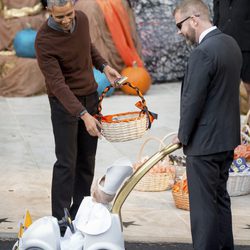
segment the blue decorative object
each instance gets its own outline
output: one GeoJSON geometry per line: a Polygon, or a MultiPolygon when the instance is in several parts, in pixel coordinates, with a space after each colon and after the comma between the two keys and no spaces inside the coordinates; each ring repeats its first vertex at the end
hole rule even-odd
{"type": "Polygon", "coordinates": [[[30,29],[24,29],[16,33],[14,40],[14,47],[17,56],[22,57],[34,58],[36,57],[34,45],[37,32],[38,31],[28,28],[30,29]]]}
{"type": "MultiPolygon", "coordinates": [[[[97,88],[98,94],[100,96],[106,87],[110,85],[110,83],[107,78],[105,74],[100,72],[100,71],[94,68],[93,70],[95,81],[96,81],[98,85],[98,90],[97,88]]],[[[106,94],[107,97],[112,95],[114,91],[114,88],[111,88],[106,94]]]]}

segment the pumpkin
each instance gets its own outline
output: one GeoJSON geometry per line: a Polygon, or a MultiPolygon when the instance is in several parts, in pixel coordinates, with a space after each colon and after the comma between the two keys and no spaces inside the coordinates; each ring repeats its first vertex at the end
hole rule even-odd
{"type": "Polygon", "coordinates": [[[35,45],[35,40],[37,32],[38,31],[29,28],[28,29],[24,29],[16,33],[14,40],[14,48],[16,52],[16,55],[19,57],[35,58],[36,57],[34,43],[35,45]]]}
{"type": "MultiPolygon", "coordinates": [[[[128,77],[127,81],[129,82],[136,87],[138,87],[142,94],[145,94],[151,86],[152,80],[147,70],[143,67],[138,67],[136,62],[134,62],[132,67],[128,67],[122,70],[121,75],[128,77]]],[[[126,85],[121,87],[122,91],[127,94],[133,95],[137,95],[136,91],[128,86],[126,85]]]]}

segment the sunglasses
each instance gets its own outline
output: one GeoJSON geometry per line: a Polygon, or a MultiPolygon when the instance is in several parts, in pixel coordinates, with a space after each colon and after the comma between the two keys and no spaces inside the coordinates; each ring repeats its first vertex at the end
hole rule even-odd
{"type": "Polygon", "coordinates": [[[195,15],[189,16],[176,24],[176,26],[180,31],[182,28],[182,26],[184,22],[191,18],[195,17],[199,17],[201,15],[197,14],[195,15]]]}

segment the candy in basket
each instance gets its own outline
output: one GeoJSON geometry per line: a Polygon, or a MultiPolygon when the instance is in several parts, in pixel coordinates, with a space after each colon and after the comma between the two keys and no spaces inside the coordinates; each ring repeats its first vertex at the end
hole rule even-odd
{"type": "Polygon", "coordinates": [[[103,92],[99,98],[98,113],[97,117],[100,121],[102,125],[102,134],[108,141],[113,142],[120,142],[132,140],[137,139],[141,137],[145,134],[146,130],[150,129],[152,123],[154,119],[157,119],[157,115],[149,111],[147,107],[146,102],[139,89],[128,82],[127,82],[122,85],[126,85],[136,90],[137,94],[142,99],[136,103],[136,107],[140,109],[140,111],[135,111],[102,116],[101,112],[102,110],[102,102],[105,95],[109,90],[112,86],[108,86],[103,92]]]}
{"type": "Polygon", "coordinates": [[[174,185],[172,189],[172,194],[175,204],[177,208],[185,210],[189,210],[189,197],[188,186],[187,181],[186,174],[184,174],[181,179],[177,181],[174,185]]]}

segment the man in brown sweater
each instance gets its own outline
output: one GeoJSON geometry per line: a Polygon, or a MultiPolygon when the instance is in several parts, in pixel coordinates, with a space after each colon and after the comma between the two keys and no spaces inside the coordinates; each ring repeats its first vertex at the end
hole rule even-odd
{"type": "Polygon", "coordinates": [[[57,160],[54,166],[52,184],[52,215],[60,220],[64,215],[63,208],[68,208],[73,219],[83,198],[90,195],[90,187],[93,180],[97,140],[100,135],[101,124],[92,116],[97,113],[98,98],[97,85],[94,78],[93,71],[93,65],[100,71],[105,73],[110,82],[114,84],[115,79],[121,77],[119,73],[108,65],[91,42],[87,17],[83,12],[75,11],[72,0],[48,0],[48,8],[50,15],[49,19],[43,24],[37,35],[35,44],[37,59],[41,70],[45,78],[46,84],[51,110],[51,115],[55,144],[55,151],[57,160]]]}

